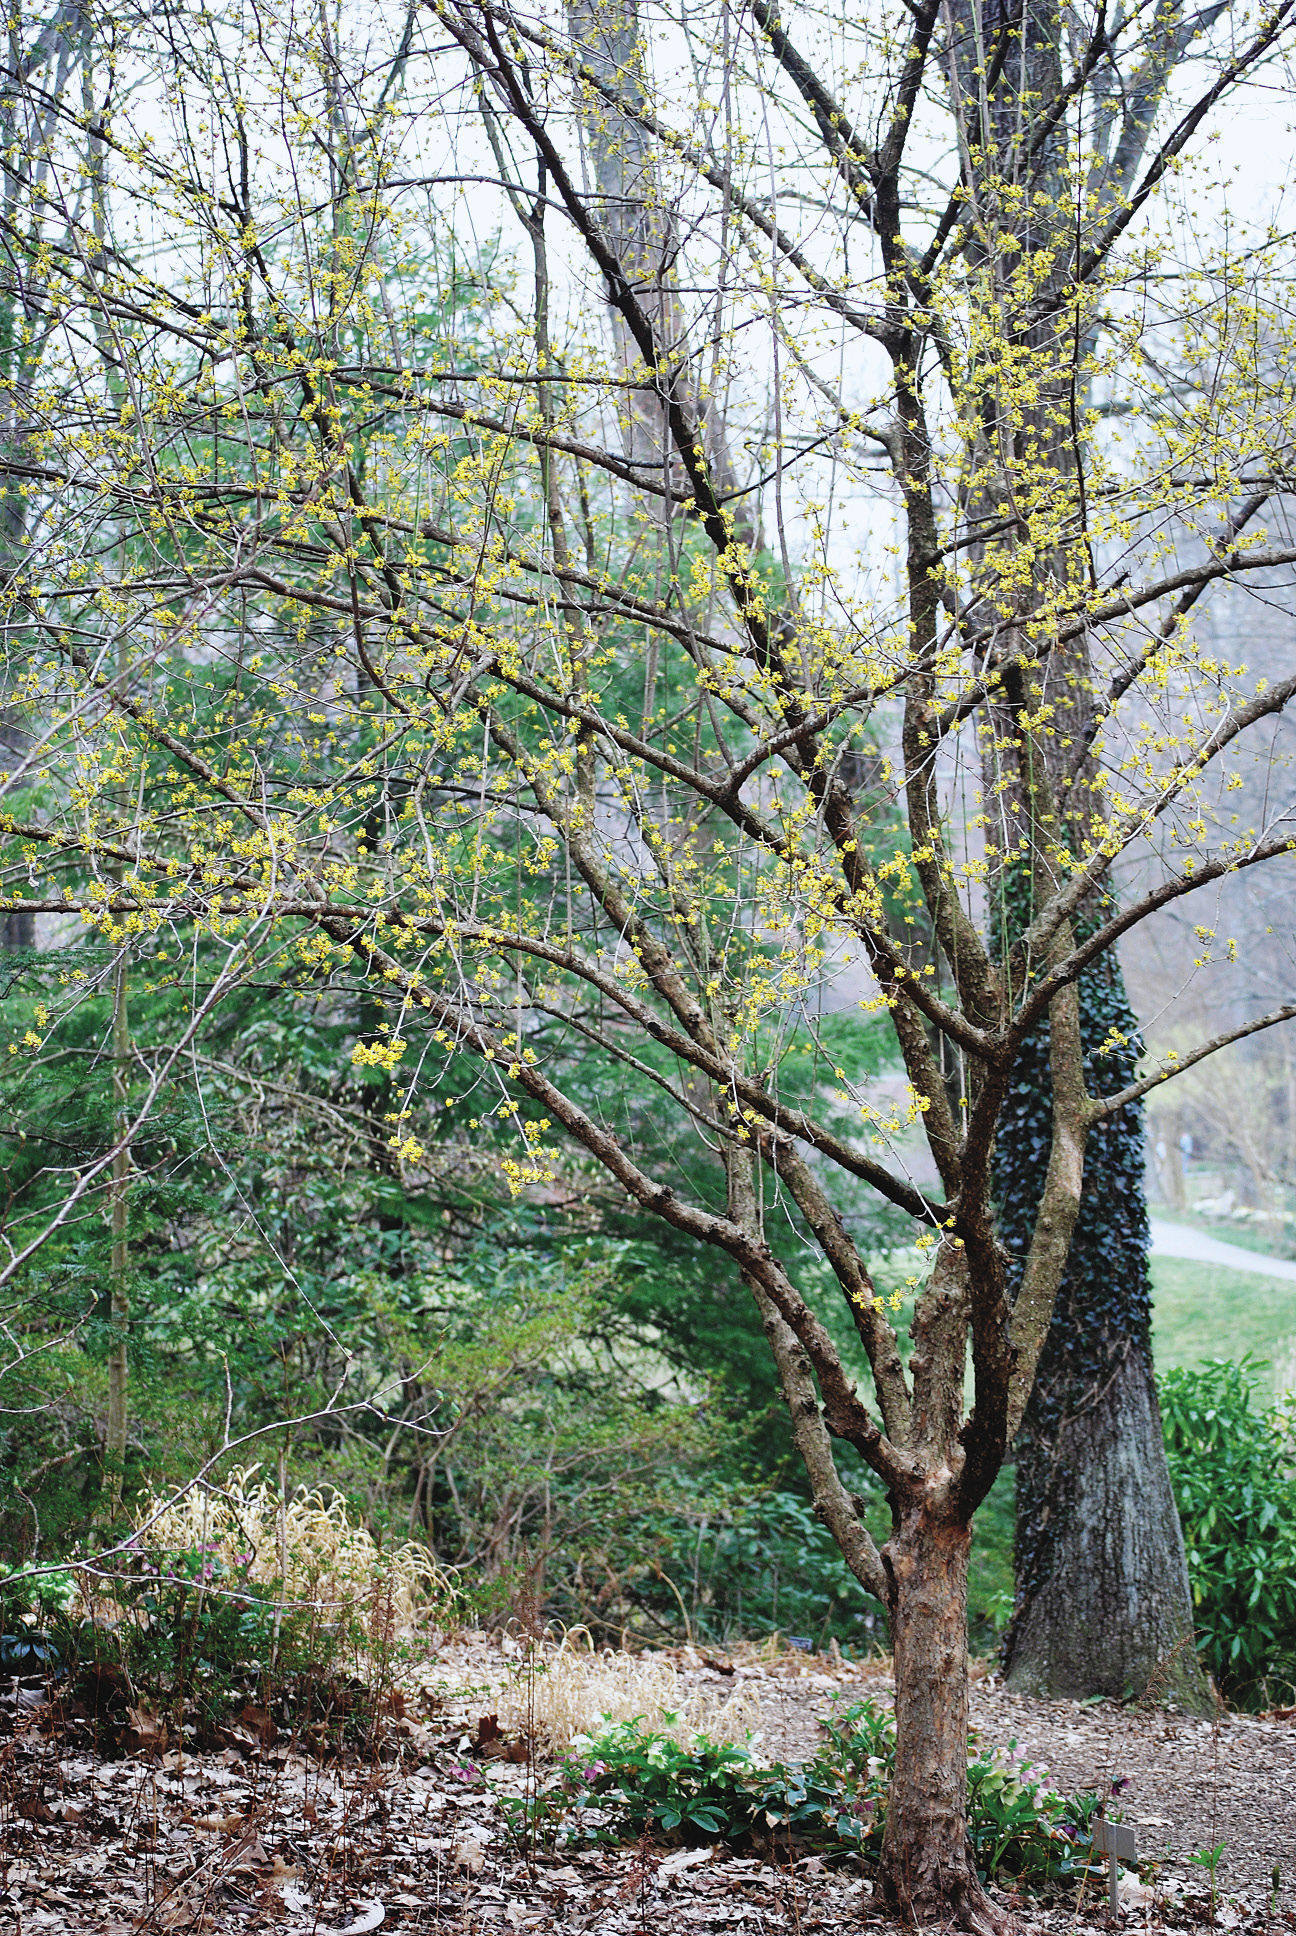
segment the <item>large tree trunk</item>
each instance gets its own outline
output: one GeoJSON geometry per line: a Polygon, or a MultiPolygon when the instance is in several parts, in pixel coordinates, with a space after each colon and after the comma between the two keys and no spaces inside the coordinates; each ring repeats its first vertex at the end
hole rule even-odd
{"type": "Polygon", "coordinates": [[[1196,1654],[1182,1536],[1164,1454],[1154,1382],[1146,1355],[1130,1342],[1101,1391],[1059,1423],[1051,1439],[1031,1444],[1018,1466],[1020,1598],[1007,1642],[1007,1683],[1017,1691],[1054,1696],[1104,1694],[1117,1698],[1131,1694],[1205,1713],[1211,1706],[1196,1654]]]}
{"type": "MultiPolygon", "coordinates": [[[[1208,1713],[1211,1699],[1194,1649],[1192,1609],[1181,1533],[1166,1462],[1152,1372],[1149,1232],[1144,1189],[1144,1140],[1141,1108],[1133,1106],[1092,1129],[1086,1151],[1084,1190],[1051,1325],[1017,1442],[1016,1602],[1005,1650],[1009,1686],[1044,1696],[1132,1695],[1208,1713]]],[[[1010,1251],[1024,1254],[1042,1188],[1051,1104],[1046,1031],[1026,1046],[1000,1128],[996,1157],[1001,1232],[1010,1251]]],[[[1136,1074],[1140,1037],[1115,963],[1088,972],[1080,983],[1080,1019],[1092,1092],[1117,1091],[1136,1074]]]]}
{"type": "MultiPolygon", "coordinates": [[[[1012,1684],[1045,1694],[1164,1693],[1201,1712],[1210,1700],[1192,1645],[1191,1602],[1152,1382],[1142,1110],[1135,1106],[1091,1132],[1086,1150],[1083,1194],[1066,1270],[1017,1447],[1016,1607],[1007,1649],[1012,1684]]],[[[1053,345],[1052,387],[1019,424],[997,424],[997,435],[1028,476],[1044,463],[1068,480],[1079,457],[1073,412],[1087,407],[1080,344],[1094,325],[1092,306],[1059,299],[1071,270],[1067,229],[1079,190],[1066,176],[1067,118],[1040,118],[1060,101],[1068,16],[1050,3],[954,0],[947,68],[970,168],[999,224],[989,256],[1052,250],[1059,298],[1030,332],[1040,350],[1053,345]]],[[[1039,742],[1065,839],[1079,855],[1100,838],[1107,807],[1092,758],[1075,752],[1089,745],[1097,680],[1084,633],[1048,656],[1043,684],[1052,726],[1039,742]]],[[[1179,0],[1168,0],[1149,36],[1141,84],[1123,96],[1113,77],[1094,77],[1098,138],[1085,190],[1113,207],[1131,185],[1167,82],[1193,37],[1179,0]]],[[[1046,1028],[1022,1053],[999,1127],[996,1161],[1000,1229],[1020,1266],[1031,1241],[1051,1134],[1051,1082],[1046,1028]]],[[[1029,790],[1016,718],[1006,704],[983,742],[985,799],[998,802],[996,881],[1008,941],[1021,933],[1033,913],[1029,882],[1010,863],[1029,790]]],[[[1082,1039],[1091,1095],[1117,1092],[1137,1076],[1138,1030],[1114,956],[1080,981],[1082,1039]]],[[[1066,583],[1066,561],[1040,553],[1032,563],[1037,585],[1066,583]]]]}
{"type": "Polygon", "coordinates": [[[967,1833],[967,1777],[968,1684],[966,1631],[967,1575],[972,1528],[924,1507],[906,1509],[882,1554],[890,1582],[889,1606],[894,1654],[897,1754],[887,1811],[879,1883],[882,1901],[901,1921],[913,1925],[938,1924],[999,1936],[1011,1921],[988,1897],[978,1877],[967,1833]]]}

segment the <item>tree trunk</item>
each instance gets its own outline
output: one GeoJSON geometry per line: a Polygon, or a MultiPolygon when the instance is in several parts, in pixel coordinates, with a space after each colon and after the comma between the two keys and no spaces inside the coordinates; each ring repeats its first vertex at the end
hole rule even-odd
{"type": "Polygon", "coordinates": [[[1164,1452],[1155,1388],[1148,1359],[1131,1343],[1098,1396],[1061,1421],[1054,1436],[1019,1474],[1019,1566],[1025,1545],[1028,1566],[1006,1647],[1007,1683],[1016,1691],[1047,1696],[1130,1695],[1207,1714],[1212,1706],[1196,1654],[1183,1542],[1164,1452]]]}
{"type": "MultiPolygon", "coordinates": [[[[1197,1658],[1183,1544],[1165,1456],[1153,1378],[1142,1111],[1135,1105],[1093,1128],[1087,1144],[1083,1195],[1049,1332],[1016,1447],[1016,1605],[1005,1648],[1008,1683],[1016,1690],[1049,1696],[1131,1695],[1209,1713],[1210,1696],[1197,1658]]],[[[1004,1110],[996,1151],[1000,1230],[1009,1251],[1023,1254],[1042,1186],[1050,1107],[1047,1034],[1025,1044],[1013,1096],[1004,1110]]],[[[1116,964],[1089,971],[1080,981],[1081,1026],[1091,1093],[1118,1091],[1136,1072],[1141,1042],[1116,964]]]]}
{"type": "Polygon", "coordinates": [[[128,1364],[129,1282],[128,1198],[131,1161],[129,1144],[124,1140],[129,1124],[129,1077],[128,964],[124,945],[114,967],[112,1025],[113,1136],[123,1140],[112,1161],[110,1193],[111,1211],[110,1316],[112,1339],[108,1360],[108,1402],[105,1454],[111,1517],[115,1520],[122,1507],[128,1434],[128,1364]]]}
{"type": "Polygon", "coordinates": [[[1002,1936],[1011,1921],[988,1897],[978,1877],[967,1833],[967,1757],[968,1693],[966,1619],[971,1526],[938,1516],[928,1505],[905,1509],[883,1556],[891,1586],[889,1606],[894,1654],[897,1749],[895,1770],[888,1801],[879,1882],[882,1903],[904,1923],[916,1925],[952,1923],[975,1936],[1002,1936]]]}

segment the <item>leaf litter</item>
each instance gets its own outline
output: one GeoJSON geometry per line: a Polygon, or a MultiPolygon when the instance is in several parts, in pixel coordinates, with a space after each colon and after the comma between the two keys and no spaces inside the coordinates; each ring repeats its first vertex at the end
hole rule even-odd
{"type": "MultiPolygon", "coordinates": [[[[503,1802],[526,1795],[537,1774],[519,1732],[529,1714],[535,1739],[537,1676],[518,1644],[471,1634],[445,1644],[384,1703],[386,1713],[365,1754],[310,1754],[252,1703],[225,1729],[226,1746],[201,1755],[171,1742],[162,1718],[136,1703],[108,1754],[93,1751],[94,1732],[16,1684],[0,1714],[0,1930],[22,1936],[49,1930],[73,1936],[226,1936],[235,1930],[358,1936],[374,1930],[459,1932],[472,1936],[536,1929],[582,1936],[689,1936],[705,1930],[805,1936],[854,1924],[887,1928],[861,1866],[810,1855],[773,1862],[720,1847],[520,1848],[505,1832],[503,1802]]],[[[973,1686],[973,1721],[983,1735],[1063,1787],[1103,1787],[1138,1835],[1143,1874],[1121,1880],[1121,1924],[1131,1928],[1219,1928],[1247,1933],[1296,1929],[1296,1719],[1224,1715],[1212,1726],[1181,1716],[1015,1698],[984,1674],[973,1686]],[[1225,1842],[1214,1905],[1193,1853],[1225,1842]]],[[[788,1760],[810,1753],[833,1697],[888,1699],[887,1665],[745,1647],[723,1657],[681,1646],[642,1662],[640,1686],[703,1712],[745,1714],[765,1752],[788,1760]]],[[[1111,1930],[1104,1899],[1022,1900],[999,1891],[1025,1930],[1068,1936],[1111,1930]]],[[[543,1732],[551,1743],[593,1721],[572,1673],[555,1683],[543,1732]]],[[[596,1700],[615,1669],[604,1655],[588,1677],[596,1700]]]]}

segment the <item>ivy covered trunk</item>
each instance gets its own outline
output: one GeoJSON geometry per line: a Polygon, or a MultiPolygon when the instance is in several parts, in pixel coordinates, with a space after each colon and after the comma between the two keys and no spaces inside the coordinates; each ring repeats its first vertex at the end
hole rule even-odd
{"type": "MultiPolygon", "coordinates": [[[[1009,1685],[1020,1691],[1054,1696],[1135,1695],[1206,1712],[1210,1697],[1196,1656],[1183,1542],[1164,1450],[1152,1367],[1150,1275],[1141,1108],[1133,1104],[1091,1130],[1086,1151],[1084,1187],[1065,1272],[1031,1397],[1016,1442],[1016,1602],[1004,1653],[1009,1685]]],[[[1023,1255],[1040,1196],[1051,1128],[1048,1042],[1045,1030],[1024,1050],[998,1136],[996,1155],[1001,1234],[1010,1253],[1023,1255]]],[[[1081,980],[1081,1027],[1091,1092],[1117,1091],[1134,1078],[1139,1049],[1137,1027],[1115,961],[1089,971],[1081,980]]]]}
{"type": "Polygon", "coordinates": [[[970,1526],[926,1502],[904,1509],[883,1554],[891,1590],[888,1597],[894,1655],[897,1749],[888,1802],[879,1880],[882,1902],[905,1924],[955,1923],[963,1930],[999,1936],[1009,1921],[986,1894],[978,1877],[967,1829],[968,1693],[966,1619],[970,1526]]]}

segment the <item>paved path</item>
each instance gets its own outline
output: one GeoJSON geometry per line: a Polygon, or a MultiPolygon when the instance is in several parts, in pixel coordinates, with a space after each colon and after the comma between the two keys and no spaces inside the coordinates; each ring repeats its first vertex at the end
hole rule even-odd
{"type": "Polygon", "coordinates": [[[1179,1258],[1296,1282],[1296,1262],[1259,1253],[1230,1244],[1196,1228],[1152,1218],[1151,1223],[1151,1248],[1153,1255],[1179,1258]]]}

